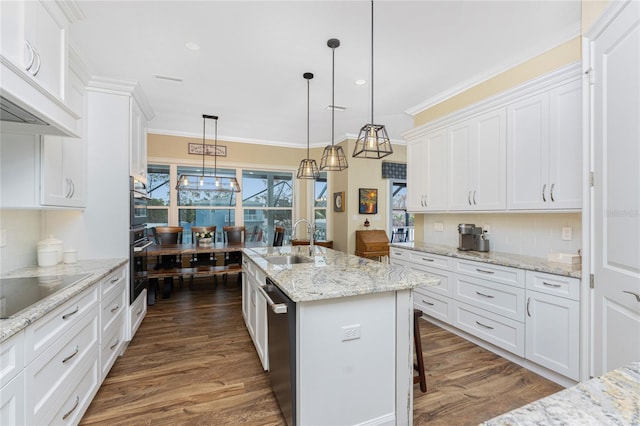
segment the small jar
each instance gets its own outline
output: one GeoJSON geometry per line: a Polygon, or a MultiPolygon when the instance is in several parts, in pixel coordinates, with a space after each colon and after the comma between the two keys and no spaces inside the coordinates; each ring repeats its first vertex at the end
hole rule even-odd
{"type": "Polygon", "coordinates": [[[38,253],[42,249],[50,249],[55,250],[56,254],[56,263],[61,263],[63,260],[63,242],[59,240],[55,239],[53,235],[51,235],[46,239],[41,241],[37,243],[38,253]]]}

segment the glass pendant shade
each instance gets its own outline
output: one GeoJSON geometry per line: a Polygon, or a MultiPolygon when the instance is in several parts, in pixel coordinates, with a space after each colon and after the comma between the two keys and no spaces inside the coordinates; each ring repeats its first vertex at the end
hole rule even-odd
{"type": "MultiPolygon", "coordinates": [[[[384,157],[393,153],[390,140],[384,125],[372,124],[365,124],[360,130],[354,149],[352,157],[362,158],[379,159],[384,157]]],[[[370,123],[374,123],[374,101],[373,78],[374,67],[373,66],[374,48],[374,19],[373,0],[371,2],[371,82],[370,86],[371,94],[371,119],[370,123]]]]}
{"type": "Polygon", "coordinates": [[[315,160],[310,158],[309,145],[309,112],[310,108],[309,103],[309,92],[310,80],[315,76],[311,73],[308,72],[303,74],[303,76],[307,81],[307,158],[303,159],[300,164],[298,170],[297,174],[297,178],[302,179],[317,179],[319,176],[319,170],[315,160]]]}
{"type": "Polygon", "coordinates": [[[378,159],[382,158],[393,153],[390,140],[384,125],[366,124],[360,130],[356,143],[353,154],[354,157],[378,159]]]}
{"type": "Polygon", "coordinates": [[[205,165],[206,147],[205,143],[206,125],[206,119],[211,119],[215,120],[215,139],[214,154],[217,153],[217,124],[218,116],[215,116],[203,114],[202,164],[202,174],[198,176],[185,174],[179,176],[176,189],[179,190],[213,191],[222,192],[240,192],[240,186],[236,178],[232,176],[217,176],[217,155],[214,155],[214,175],[205,175],[205,165]]]}
{"type": "Polygon", "coordinates": [[[340,146],[328,145],[324,149],[320,164],[320,170],[333,171],[341,171],[348,168],[347,158],[346,157],[343,148],[340,146]]]}

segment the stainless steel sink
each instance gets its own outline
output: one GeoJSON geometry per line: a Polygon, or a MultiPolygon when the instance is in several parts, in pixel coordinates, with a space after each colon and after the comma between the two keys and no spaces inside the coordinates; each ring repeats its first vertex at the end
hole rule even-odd
{"type": "Polygon", "coordinates": [[[288,265],[304,263],[313,263],[314,259],[299,255],[281,255],[277,256],[266,256],[265,258],[269,263],[281,265],[288,265]]]}

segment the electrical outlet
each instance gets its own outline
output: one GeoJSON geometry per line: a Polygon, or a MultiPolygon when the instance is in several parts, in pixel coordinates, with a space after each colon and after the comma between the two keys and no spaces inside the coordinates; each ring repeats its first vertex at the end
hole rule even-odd
{"type": "Polygon", "coordinates": [[[0,247],[5,247],[7,243],[7,239],[6,230],[4,229],[0,229],[0,247]]]}
{"type": "Polygon", "coordinates": [[[482,228],[484,232],[485,231],[488,235],[491,231],[491,226],[488,224],[483,224],[482,228]]]}
{"type": "Polygon", "coordinates": [[[342,329],[342,341],[354,340],[360,338],[360,324],[354,324],[356,325],[343,326],[342,329]]]}
{"type": "Polygon", "coordinates": [[[562,230],[562,237],[561,235],[562,240],[567,241],[571,241],[572,239],[572,228],[570,227],[563,227],[562,230]]]}
{"type": "Polygon", "coordinates": [[[435,222],[434,225],[434,231],[439,232],[443,232],[444,230],[444,226],[442,222],[435,222]]]}

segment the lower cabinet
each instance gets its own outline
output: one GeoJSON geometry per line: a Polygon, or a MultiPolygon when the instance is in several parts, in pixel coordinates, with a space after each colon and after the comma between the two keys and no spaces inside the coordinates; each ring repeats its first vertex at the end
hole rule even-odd
{"type": "Polygon", "coordinates": [[[127,322],[128,325],[127,330],[127,341],[131,341],[141,324],[147,312],[147,289],[144,289],[138,297],[129,307],[128,312],[129,318],[127,322]]]}
{"type": "Polygon", "coordinates": [[[414,289],[414,307],[420,309],[426,315],[475,337],[545,368],[575,381],[579,381],[580,279],[448,257],[393,247],[390,251],[391,262],[406,266],[432,274],[441,280],[440,285],[433,287],[418,287],[414,289]]]}
{"type": "Polygon", "coordinates": [[[268,370],[268,338],[267,315],[267,303],[265,298],[259,288],[265,284],[266,277],[260,268],[245,256],[243,260],[242,301],[242,310],[246,325],[255,347],[262,364],[265,371],[268,370]]]}

